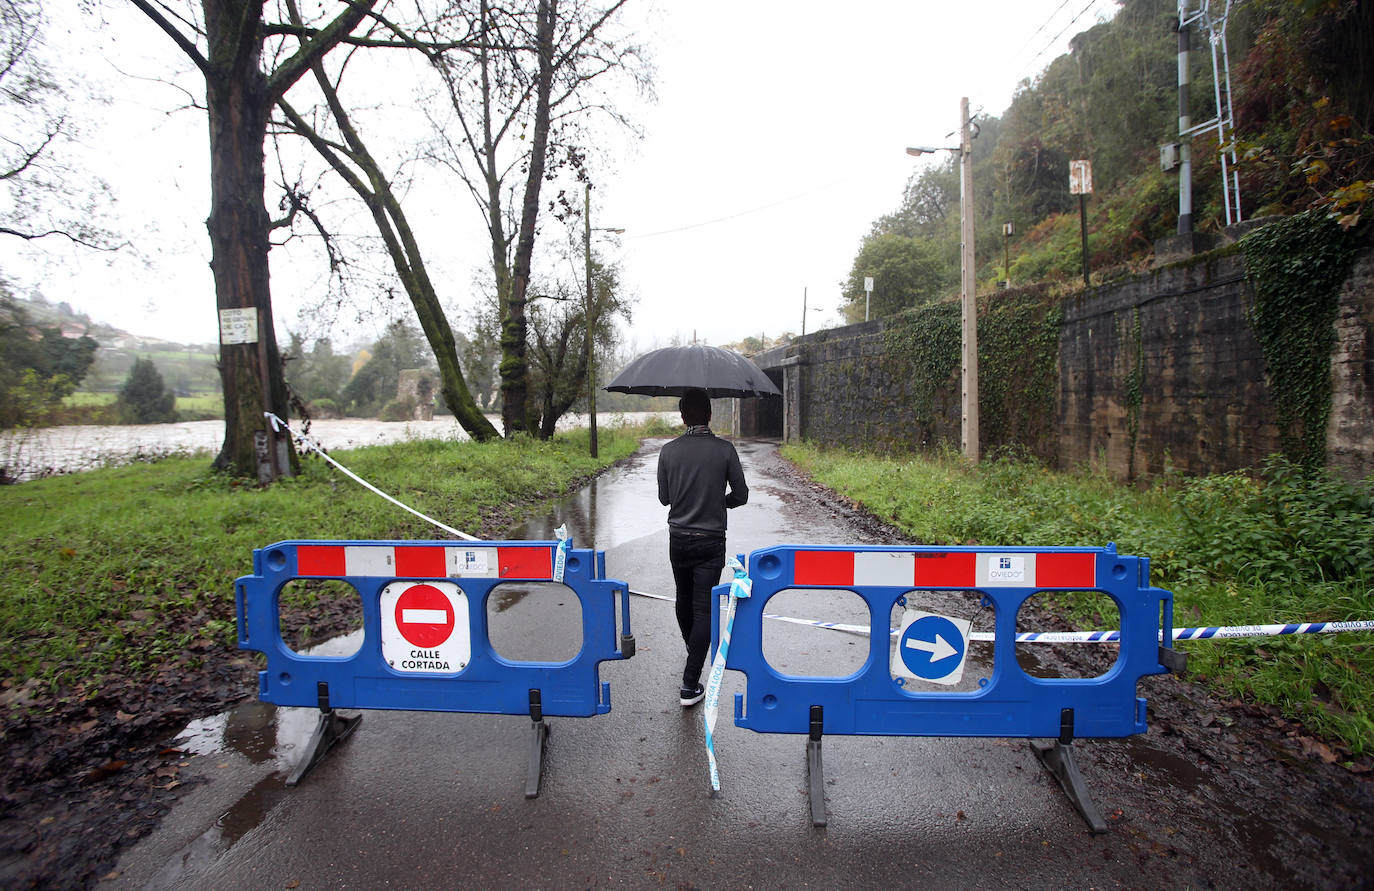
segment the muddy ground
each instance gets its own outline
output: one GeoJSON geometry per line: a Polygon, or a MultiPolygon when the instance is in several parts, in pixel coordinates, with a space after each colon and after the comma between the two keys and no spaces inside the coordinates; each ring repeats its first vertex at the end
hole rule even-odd
{"type": "MultiPolygon", "coordinates": [[[[1106,813],[1110,828],[1144,861],[1186,856],[1169,843],[1203,812],[1228,826],[1238,855],[1257,859],[1279,887],[1374,888],[1374,765],[1310,734],[1272,709],[1218,697],[1186,678],[1159,677],[1148,684],[1150,745],[1147,752],[1130,740],[1091,740],[1091,756],[1079,759],[1097,801],[1143,801],[1146,805],[1106,813]],[[1292,827],[1285,838],[1272,837],[1274,825],[1292,827]],[[1261,820],[1234,803],[1264,812],[1261,820]]],[[[218,713],[254,694],[256,657],[203,637],[153,676],[112,676],[100,689],[76,688],[53,693],[34,686],[0,688],[0,707],[7,716],[0,734],[0,887],[84,888],[98,885],[124,849],[151,831],[185,789],[179,776],[184,753],[170,743],[190,720],[218,713]]],[[[857,527],[899,542],[902,537],[847,501],[798,476],[797,487],[857,527]]],[[[283,619],[297,628],[306,623],[320,640],[349,629],[355,611],[333,610],[327,602],[283,619]]],[[[1082,646],[1054,657],[1077,662],[1064,668],[1082,674],[1085,661],[1103,657],[1082,646]]],[[[511,526],[510,517],[494,517],[481,534],[497,538],[511,526]]],[[[202,627],[209,615],[184,615],[187,630],[202,627]]],[[[1216,887],[1229,887],[1220,875],[1216,887]]]]}

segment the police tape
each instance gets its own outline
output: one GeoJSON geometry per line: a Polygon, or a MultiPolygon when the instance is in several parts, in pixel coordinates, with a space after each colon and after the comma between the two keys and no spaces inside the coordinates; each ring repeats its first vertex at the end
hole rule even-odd
{"type": "Polygon", "coordinates": [[[736,601],[751,596],[752,582],[739,558],[731,556],[727,565],[733,572],[727,611],[721,628],[719,645],[712,663],[706,687],[703,719],[710,780],[713,795],[720,792],[720,780],[714,745],[714,729],[716,723],[720,692],[734,621],[736,601]]]}
{"type": "MultiPolygon", "coordinates": [[[[1214,626],[1173,629],[1171,639],[1177,641],[1263,637],[1306,634],[1323,634],[1354,631],[1374,631],[1374,619],[1338,622],[1319,622],[1230,626],[1214,626]]],[[[1015,642],[1042,643],[1120,643],[1120,630],[1100,630],[1096,631],[1051,632],[1027,632],[1016,634],[1015,642]]],[[[810,620],[772,614],[763,614],[767,619],[867,636],[871,632],[867,626],[810,620]]],[[[972,632],[968,636],[971,641],[994,641],[995,635],[991,632],[972,632]]],[[[895,637],[899,631],[893,628],[889,633],[895,637]]]]}
{"type": "MultiPolygon", "coordinates": [[[[1173,629],[1172,641],[1266,637],[1306,634],[1321,634],[1354,631],[1374,631],[1374,619],[1339,622],[1319,622],[1230,626],[1215,626],[1173,629]]],[[[364,487],[406,511],[463,540],[478,541],[476,537],[453,528],[410,507],[361,478],[331,457],[321,445],[306,435],[291,428],[287,422],[271,412],[263,412],[274,432],[287,431],[306,451],[314,451],[335,468],[364,487]]],[[[1120,638],[1120,630],[1103,631],[1051,632],[1029,632],[1016,634],[1016,642],[1052,643],[1117,643],[1120,638]]],[[[766,619],[868,636],[870,629],[864,626],[811,620],[773,614],[763,614],[766,619]]],[[[566,527],[560,527],[558,557],[564,560],[571,541],[566,536],[566,527]]],[[[630,589],[632,595],[669,602],[674,602],[675,598],[630,589]]],[[[992,641],[996,636],[990,632],[971,632],[968,638],[973,641],[992,641]]],[[[713,752],[708,752],[711,756],[713,786],[718,790],[713,752]]],[[[895,636],[899,630],[891,629],[890,634],[895,636]]]]}
{"type": "Polygon", "coordinates": [[[330,464],[356,482],[390,502],[441,529],[467,541],[479,541],[476,537],[453,528],[406,505],[355,474],[331,457],[322,446],[306,435],[293,429],[283,420],[271,412],[263,412],[275,433],[284,429],[294,437],[298,444],[308,451],[315,451],[330,464]]]}

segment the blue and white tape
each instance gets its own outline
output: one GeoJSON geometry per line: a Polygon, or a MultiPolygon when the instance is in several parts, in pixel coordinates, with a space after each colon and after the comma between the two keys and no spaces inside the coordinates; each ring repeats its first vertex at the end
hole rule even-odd
{"type": "Polygon", "coordinates": [[[565,523],[556,528],[555,533],[558,543],[555,554],[553,573],[553,581],[562,582],[564,578],[568,551],[572,545],[565,523]]]}
{"type": "Polygon", "coordinates": [[[734,573],[725,617],[722,626],[719,645],[711,666],[705,693],[704,716],[705,739],[712,792],[720,792],[720,782],[717,761],[714,748],[714,732],[719,701],[719,694],[728,653],[737,600],[750,597],[752,589],[752,583],[739,557],[731,556],[727,565],[734,573]]]}
{"type": "MultiPolygon", "coordinates": [[[[1288,635],[1333,633],[1353,631],[1374,631],[1374,621],[1357,621],[1193,627],[1173,629],[1171,640],[1178,641],[1278,636],[1288,635]]],[[[1065,632],[1027,632],[1016,634],[1015,642],[1052,643],[1117,643],[1120,639],[1120,630],[1098,630],[1065,632]]],[[[871,632],[868,627],[859,625],[816,621],[765,613],[764,618],[795,624],[822,628],[867,636],[871,632]]],[[[995,635],[991,632],[971,632],[968,639],[975,641],[994,641],[995,635]]],[[[893,635],[899,633],[895,629],[889,632],[893,635]]]]}

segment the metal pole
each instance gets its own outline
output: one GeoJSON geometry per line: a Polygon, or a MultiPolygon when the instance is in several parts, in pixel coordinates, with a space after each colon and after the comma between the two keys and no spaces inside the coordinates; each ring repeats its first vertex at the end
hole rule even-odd
{"type": "Polygon", "coordinates": [[[1083,282],[1086,288],[1089,284],[1089,268],[1086,217],[1086,195],[1080,192],[1079,196],[1080,202],[1081,253],[1083,282]]]}
{"type": "Polygon", "coordinates": [[[961,158],[961,304],[962,326],[962,450],[965,458],[976,464],[980,458],[978,411],[978,374],[976,289],[974,239],[974,208],[973,204],[971,131],[968,107],[968,97],[963,97],[960,104],[961,126],[960,154],[961,158]]]}
{"type": "Polygon", "coordinates": [[[805,337],[806,329],[807,303],[807,288],[804,286],[803,297],[803,312],[801,330],[801,336],[805,337]]]}
{"type": "Polygon", "coordinates": [[[1179,192],[1179,215],[1176,234],[1189,234],[1193,231],[1192,222],[1192,202],[1191,175],[1192,169],[1189,100],[1189,29],[1183,20],[1187,0],[1180,0],[1179,8],[1180,16],[1178,31],[1178,86],[1180,149],[1179,192]]]}
{"type": "Polygon", "coordinates": [[[590,184],[586,182],[584,205],[585,241],[585,267],[586,277],[585,308],[587,371],[587,388],[588,396],[590,457],[598,458],[598,443],[593,326],[594,322],[593,305],[591,250],[590,246],[591,230],[590,184]]]}

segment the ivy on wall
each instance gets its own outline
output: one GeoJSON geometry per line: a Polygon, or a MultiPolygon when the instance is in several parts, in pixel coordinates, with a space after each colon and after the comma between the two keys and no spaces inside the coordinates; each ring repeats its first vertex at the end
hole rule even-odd
{"type": "Polygon", "coordinates": [[[980,437],[990,450],[998,446],[1018,445],[1048,459],[1054,454],[1055,407],[1058,378],[1059,338],[1064,316],[1059,299],[1049,299],[1045,287],[996,295],[979,314],[979,375],[980,437]]]}
{"type": "MultiPolygon", "coordinates": [[[[1054,424],[1059,337],[1063,314],[1057,300],[1048,297],[1043,287],[1010,293],[1005,292],[981,301],[978,323],[980,441],[989,446],[1016,444],[1047,455],[1053,452],[1049,440],[1054,424]]],[[[887,357],[908,367],[911,384],[911,406],[917,423],[932,424],[940,394],[958,394],[961,356],[961,314],[958,300],[914,307],[890,317],[885,331],[887,357]]]]}
{"type": "Polygon", "coordinates": [[[1339,289],[1347,276],[1359,246],[1356,234],[1339,226],[1321,209],[1281,219],[1252,232],[1239,242],[1256,297],[1248,315],[1264,354],[1279,427],[1281,448],[1290,461],[1314,470],[1325,463],[1326,429],[1331,407],[1330,359],[1335,345],[1339,289]]]}
{"type": "Polygon", "coordinates": [[[1135,480],[1135,463],[1143,400],[1144,369],[1143,352],[1143,335],[1140,309],[1137,305],[1133,310],[1130,328],[1122,335],[1123,353],[1129,366],[1123,384],[1123,394],[1126,411],[1129,448],[1127,480],[1135,480]]]}
{"type": "Polygon", "coordinates": [[[947,388],[959,372],[961,359],[961,318],[960,305],[957,301],[926,304],[907,309],[890,317],[885,330],[885,345],[889,359],[909,365],[911,376],[911,407],[918,424],[929,424],[934,421],[936,395],[947,388]]]}

